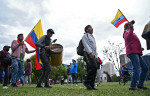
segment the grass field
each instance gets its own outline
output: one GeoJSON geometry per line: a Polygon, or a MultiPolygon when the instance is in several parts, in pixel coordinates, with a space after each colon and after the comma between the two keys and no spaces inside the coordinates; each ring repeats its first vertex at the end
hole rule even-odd
{"type": "MultiPolygon", "coordinates": [[[[67,85],[67,84],[62,85],[58,84],[52,85],[53,88],[36,88],[36,85],[28,86],[27,85],[23,86],[18,85],[18,87],[16,88],[10,87],[10,84],[8,89],[2,89],[2,85],[0,85],[0,96],[150,96],[150,89],[144,90],[129,90],[129,88],[130,82],[129,82],[124,86],[119,85],[118,82],[111,82],[109,83],[102,83],[101,86],[95,87],[99,90],[86,90],[82,83],[78,83],[80,84],[77,86],[72,86],[71,84],[67,85]]],[[[145,82],[145,86],[149,88],[150,88],[150,81],[146,81],[148,82],[145,82]]]]}

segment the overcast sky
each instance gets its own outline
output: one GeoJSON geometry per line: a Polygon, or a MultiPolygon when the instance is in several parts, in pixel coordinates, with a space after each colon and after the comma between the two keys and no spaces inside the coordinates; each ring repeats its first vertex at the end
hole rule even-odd
{"type": "MultiPolygon", "coordinates": [[[[76,53],[76,48],[80,39],[81,39],[84,32],[84,27],[89,24],[93,26],[94,32],[93,34],[96,40],[97,44],[98,53],[101,58],[103,57],[102,50],[104,46],[108,46],[108,40],[109,40],[115,43],[123,43],[124,47],[124,41],[122,37],[123,32],[124,28],[124,22],[119,28],[115,28],[110,22],[114,19],[118,9],[120,9],[129,21],[135,20],[134,31],[140,39],[142,46],[145,50],[143,53],[146,54],[150,52],[150,51],[146,50],[146,42],[141,36],[143,29],[145,25],[150,19],[150,0],[0,0],[0,50],[5,45],[10,45],[13,40],[17,39],[17,34],[22,33],[24,34],[24,37],[26,37],[37,22],[41,19],[43,31],[43,34],[46,34],[47,29],[51,28],[55,31],[55,35],[53,35],[52,39],[58,39],[56,42],[64,46],[63,59],[63,64],[69,64],[73,58],[76,59],[79,57],[76,53]]],[[[34,54],[26,54],[25,60],[34,54]]],[[[30,50],[34,49],[26,43],[26,44],[30,50]]]]}

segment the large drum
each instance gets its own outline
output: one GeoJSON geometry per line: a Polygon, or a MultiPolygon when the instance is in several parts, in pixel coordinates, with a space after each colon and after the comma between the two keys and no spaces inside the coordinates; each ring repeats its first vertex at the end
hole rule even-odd
{"type": "Polygon", "coordinates": [[[63,46],[59,44],[52,44],[51,46],[50,44],[50,49],[52,54],[51,54],[50,58],[50,62],[51,66],[56,66],[54,67],[59,66],[62,64],[62,58],[63,46]]]}

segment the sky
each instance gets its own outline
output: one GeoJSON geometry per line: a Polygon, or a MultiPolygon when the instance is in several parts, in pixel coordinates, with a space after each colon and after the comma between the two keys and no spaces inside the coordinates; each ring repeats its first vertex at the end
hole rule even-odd
{"type": "MultiPolygon", "coordinates": [[[[124,46],[124,41],[122,37],[124,29],[124,23],[117,28],[116,28],[110,23],[114,18],[119,8],[125,16],[129,21],[135,20],[134,29],[135,27],[134,31],[139,38],[144,49],[143,54],[150,53],[149,50],[146,50],[146,41],[141,37],[144,27],[150,20],[150,10],[149,3],[150,5],[150,0],[0,0],[0,49],[1,51],[4,45],[11,45],[12,40],[16,40],[19,33],[23,33],[25,38],[40,19],[42,23],[43,33],[45,36],[47,29],[51,28],[56,32],[51,39],[57,39],[57,43],[61,44],[64,48],[63,55],[63,64],[70,64],[71,60],[80,57],[76,53],[76,48],[78,44],[84,33],[84,29],[86,25],[91,25],[93,28],[93,34],[96,40],[98,56],[103,59],[102,49],[103,51],[104,46],[108,46],[108,40],[117,44],[122,43],[122,46],[124,46]]],[[[25,59],[30,58],[34,53],[30,54],[26,54],[25,59]]],[[[34,49],[25,42],[30,51],[34,49]]]]}

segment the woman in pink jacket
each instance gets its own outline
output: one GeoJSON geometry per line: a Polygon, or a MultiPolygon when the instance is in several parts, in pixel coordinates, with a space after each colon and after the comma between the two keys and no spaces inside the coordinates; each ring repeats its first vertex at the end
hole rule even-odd
{"type": "Polygon", "coordinates": [[[147,89],[143,84],[146,78],[147,72],[148,72],[148,68],[146,62],[142,59],[141,55],[142,56],[143,47],[142,49],[140,41],[139,39],[135,33],[133,32],[134,30],[133,25],[135,22],[133,19],[132,21],[125,24],[124,26],[125,30],[123,36],[123,37],[125,41],[126,53],[127,55],[130,59],[132,63],[133,69],[133,73],[131,83],[129,90],[145,89],[147,89]],[[137,87],[136,89],[136,86],[137,80],[139,80],[137,87]],[[139,70],[139,69],[139,65],[141,68],[141,74],[139,70]]]}

